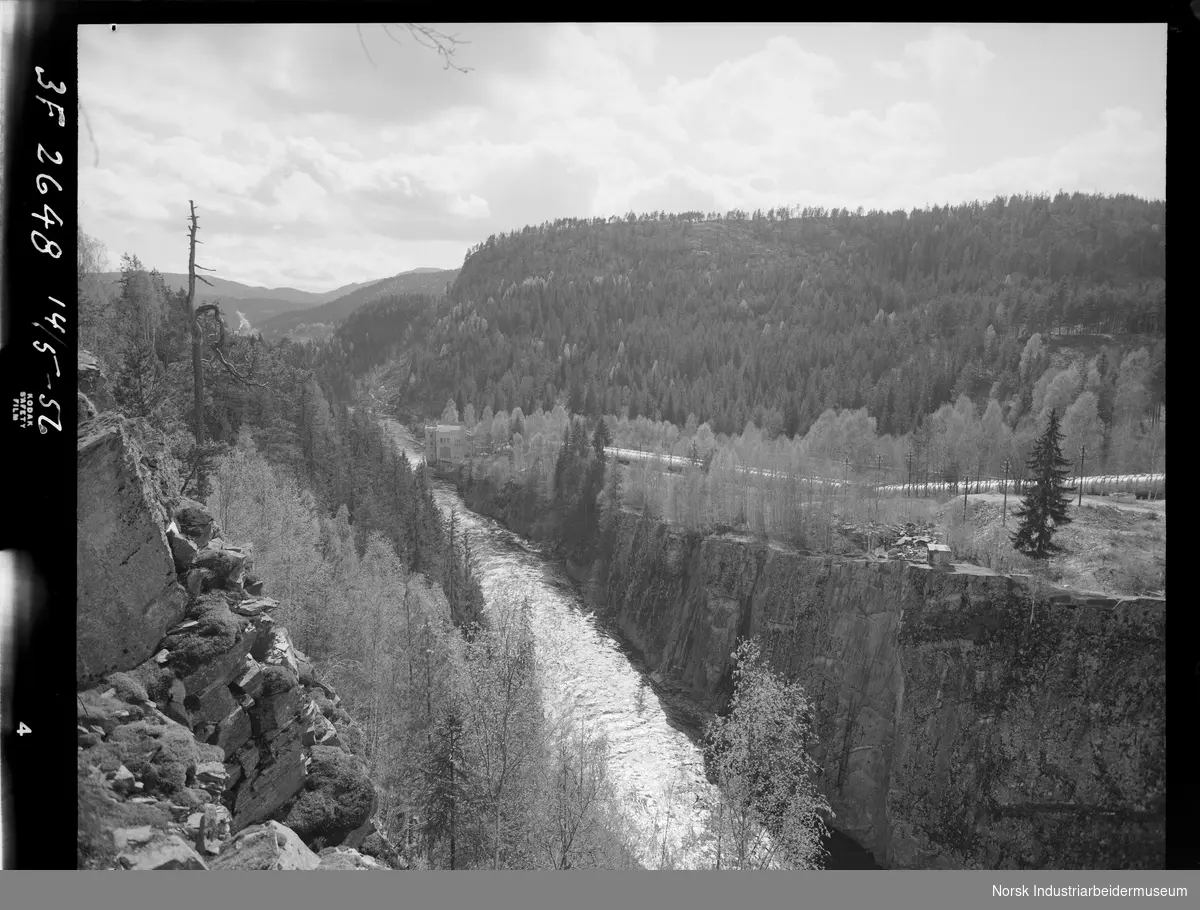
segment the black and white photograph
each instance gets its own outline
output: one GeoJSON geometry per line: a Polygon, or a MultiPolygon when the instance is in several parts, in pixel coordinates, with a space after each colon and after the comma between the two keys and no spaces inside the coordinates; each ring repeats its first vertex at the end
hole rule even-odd
{"type": "Polygon", "coordinates": [[[89,870],[1162,870],[1166,861],[1166,23],[92,23],[78,30],[78,203],[77,548],[76,610],[77,868],[89,870]]]}

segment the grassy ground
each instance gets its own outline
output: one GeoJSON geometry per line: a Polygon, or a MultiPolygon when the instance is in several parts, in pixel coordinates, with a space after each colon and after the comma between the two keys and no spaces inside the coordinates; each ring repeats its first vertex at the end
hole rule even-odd
{"type": "Polygon", "coordinates": [[[1055,542],[1063,546],[1063,552],[1042,567],[1013,550],[1007,536],[1016,526],[1011,513],[1020,500],[1009,495],[1007,526],[1001,526],[1002,494],[989,493],[969,496],[965,522],[961,497],[943,503],[934,514],[933,524],[952,547],[955,561],[972,562],[1006,572],[1035,572],[1062,586],[1112,595],[1165,594],[1166,576],[1166,500],[1122,502],[1111,497],[1084,496],[1080,506],[1074,499],[1069,513],[1072,521],[1055,535],[1055,542]]]}

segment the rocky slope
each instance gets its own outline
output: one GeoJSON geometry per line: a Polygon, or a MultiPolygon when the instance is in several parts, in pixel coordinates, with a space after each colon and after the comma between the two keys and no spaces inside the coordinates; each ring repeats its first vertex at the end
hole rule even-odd
{"type": "Polygon", "coordinates": [[[775,666],[802,682],[817,703],[823,783],[840,828],[866,846],[884,866],[918,868],[1161,868],[1165,846],[1165,600],[1155,598],[1107,599],[1056,589],[962,564],[939,570],[916,563],[803,555],[740,537],[685,537],[658,523],[626,515],[621,520],[617,549],[602,596],[625,637],[641,651],[648,666],[708,709],[717,710],[731,694],[729,658],[739,635],[763,635],[775,666]]]}
{"type": "Polygon", "coordinates": [[[203,505],[172,496],[159,440],[148,426],[115,413],[95,357],[79,355],[77,656],[79,855],[80,868],[173,869],[384,869],[405,867],[404,860],[373,823],[378,796],[361,760],[349,746],[356,732],[337,695],[271,617],[278,603],[263,595],[264,582],[254,576],[252,546],[227,543],[203,505]]]}

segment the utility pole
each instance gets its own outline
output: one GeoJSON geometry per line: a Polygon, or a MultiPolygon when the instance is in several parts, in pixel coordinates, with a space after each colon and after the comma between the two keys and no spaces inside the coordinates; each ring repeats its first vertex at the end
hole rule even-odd
{"type": "Polygon", "coordinates": [[[969,490],[969,484],[970,480],[969,475],[964,475],[964,501],[963,518],[965,523],[967,516],[967,498],[969,490]]]}
{"type": "Polygon", "coordinates": [[[1004,462],[1003,502],[1002,511],[1002,527],[1006,524],[1007,485],[1010,466],[1010,459],[1006,458],[1004,462]]]}
{"type": "Polygon", "coordinates": [[[1081,445],[1080,451],[1079,489],[1077,506],[1081,507],[1083,487],[1082,480],[1084,469],[1084,462],[1086,451],[1086,445],[1081,445]]]}
{"type": "Polygon", "coordinates": [[[850,461],[848,453],[844,453],[843,468],[843,495],[846,501],[848,501],[849,495],[848,483],[847,483],[850,461]]]}
{"type": "Polygon", "coordinates": [[[880,493],[882,482],[882,456],[878,453],[876,456],[877,478],[875,494],[876,514],[875,518],[878,522],[880,513],[880,493]]]}
{"type": "Polygon", "coordinates": [[[912,464],[914,456],[914,452],[910,449],[906,455],[906,459],[908,476],[908,483],[910,490],[911,495],[913,480],[913,475],[912,464]]]}

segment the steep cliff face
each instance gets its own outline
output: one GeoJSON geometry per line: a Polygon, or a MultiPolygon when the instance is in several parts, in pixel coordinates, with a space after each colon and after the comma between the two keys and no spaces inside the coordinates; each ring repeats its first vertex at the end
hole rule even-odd
{"type": "Polygon", "coordinates": [[[1140,868],[1161,866],[1164,854],[1165,601],[1149,598],[1118,601],[1051,589],[970,566],[941,570],[913,564],[802,555],[740,537],[684,537],[657,523],[623,515],[604,596],[624,636],[641,650],[648,666],[709,710],[717,710],[731,692],[729,658],[739,635],[763,635],[774,665],[802,681],[819,706],[821,780],[841,829],[866,846],[884,866],[916,868],[1140,868]]]}
{"type": "Polygon", "coordinates": [[[203,505],[170,495],[153,431],[143,422],[96,410],[94,402],[111,403],[97,364],[81,357],[81,376],[86,378],[87,404],[78,427],[77,670],[79,803],[79,865],[84,868],[171,869],[239,868],[384,869],[403,861],[372,822],[378,799],[364,763],[350,745],[359,733],[339,700],[271,615],[279,603],[261,595],[264,582],[253,575],[253,548],[228,544],[203,505]]]}

